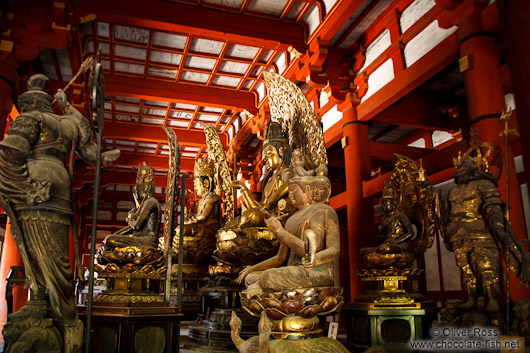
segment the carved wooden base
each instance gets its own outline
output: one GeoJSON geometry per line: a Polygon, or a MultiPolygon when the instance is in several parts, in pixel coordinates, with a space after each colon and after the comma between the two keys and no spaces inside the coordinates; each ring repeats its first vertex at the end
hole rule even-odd
{"type": "MultiPolygon", "coordinates": [[[[164,306],[151,306],[131,305],[127,307],[108,307],[93,305],[92,326],[93,330],[91,344],[94,352],[103,353],[125,353],[139,352],[162,353],[174,353],[178,352],[180,332],[180,322],[184,317],[177,313],[176,307],[164,306]]],[[[86,307],[78,306],[81,320],[86,321],[86,307]]]]}

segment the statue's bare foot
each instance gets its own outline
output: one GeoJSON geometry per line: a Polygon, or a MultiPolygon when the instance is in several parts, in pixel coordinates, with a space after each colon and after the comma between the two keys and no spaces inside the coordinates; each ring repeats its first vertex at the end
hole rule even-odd
{"type": "Polygon", "coordinates": [[[247,298],[251,298],[255,296],[260,296],[263,292],[262,288],[260,287],[259,283],[252,283],[246,290],[246,292],[247,298]]]}

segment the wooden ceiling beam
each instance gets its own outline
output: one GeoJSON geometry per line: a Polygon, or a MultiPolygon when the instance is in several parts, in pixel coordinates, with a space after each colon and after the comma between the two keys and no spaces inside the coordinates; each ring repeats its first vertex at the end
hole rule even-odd
{"type": "MultiPolygon", "coordinates": [[[[167,137],[162,129],[158,126],[151,126],[143,125],[139,126],[134,123],[121,123],[105,121],[104,130],[104,138],[110,138],[128,140],[161,143],[167,143],[167,137]]],[[[173,128],[176,134],[180,144],[202,147],[206,146],[205,134],[201,131],[186,130],[175,128],[173,128]]],[[[225,147],[227,146],[227,138],[226,134],[219,134],[222,142],[225,147]]]]}
{"type": "Polygon", "coordinates": [[[254,114],[257,113],[255,93],[237,91],[226,89],[181,83],[176,83],[159,80],[147,79],[142,79],[131,77],[112,74],[105,74],[105,95],[131,97],[141,99],[164,101],[175,103],[183,103],[223,108],[224,109],[237,110],[241,111],[245,109],[254,114]]]}
{"type": "Polygon", "coordinates": [[[162,0],[153,0],[147,3],[139,1],[117,0],[110,1],[104,0],[81,1],[75,12],[80,19],[95,13],[97,20],[111,23],[152,29],[176,33],[182,33],[224,41],[228,40],[242,44],[258,46],[268,49],[285,50],[290,46],[305,51],[306,46],[305,41],[306,37],[305,30],[302,24],[285,22],[267,18],[236,13],[210,8],[162,0]]]}
{"type": "Polygon", "coordinates": [[[430,96],[419,93],[412,93],[405,99],[387,108],[372,119],[371,122],[376,123],[411,127],[430,130],[452,130],[450,118],[444,115],[440,110],[437,103],[430,96]]]}

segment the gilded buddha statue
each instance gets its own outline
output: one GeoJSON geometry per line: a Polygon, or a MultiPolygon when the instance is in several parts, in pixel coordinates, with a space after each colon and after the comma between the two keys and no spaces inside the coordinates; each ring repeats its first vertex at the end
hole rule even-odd
{"type": "MultiPolygon", "coordinates": [[[[200,122],[205,134],[208,148],[207,158],[195,160],[193,183],[195,191],[200,198],[196,205],[194,215],[185,219],[183,227],[183,272],[187,281],[201,281],[208,270],[207,266],[213,263],[212,255],[217,241],[216,235],[221,226],[223,220],[233,220],[233,200],[230,173],[226,158],[223,144],[215,128],[209,124],[200,122]],[[224,206],[224,216],[222,212],[222,202],[224,206]],[[224,202],[221,196],[224,192],[224,202]]],[[[173,253],[178,255],[180,227],[177,227],[172,243],[173,253]]],[[[175,272],[176,265],[173,269],[175,272]]]]}
{"type": "Polygon", "coordinates": [[[256,201],[253,196],[251,191],[247,188],[245,184],[239,181],[234,182],[233,186],[240,189],[246,209],[242,213],[240,218],[231,223],[227,224],[227,227],[261,227],[266,226],[264,219],[271,214],[279,215],[286,207],[278,207],[278,201],[287,197],[288,193],[287,183],[292,176],[292,171],[290,167],[290,148],[286,142],[282,132],[282,128],[279,123],[273,122],[269,126],[267,132],[267,139],[264,143],[263,154],[263,159],[269,171],[270,175],[263,189],[261,201],[256,201]]]}
{"type": "MultiPolygon", "coordinates": [[[[318,315],[327,315],[341,309],[343,303],[342,288],[336,286],[336,267],[340,251],[340,235],[337,212],[328,205],[332,187],[327,176],[327,158],[321,125],[304,95],[296,85],[279,75],[264,73],[271,109],[271,123],[282,127],[283,136],[287,137],[289,151],[293,151],[292,165],[285,169],[288,179],[281,179],[280,168],[276,174],[275,191],[281,190],[281,197],[288,197],[287,203],[295,209],[286,216],[269,208],[262,201],[262,217],[267,227],[278,243],[278,248],[273,256],[243,268],[235,282],[248,287],[241,294],[241,301],[244,309],[253,316],[261,316],[259,342],[262,349],[274,351],[299,351],[348,352],[339,342],[322,336],[322,331],[318,327],[319,322],[318,315]]],[[[241,352],[249,352],[256,340],[251,338],[246,344],[238,336],[239,323],[234,313],[231,323],[233,338],[241,352]]],[[[263,154],[270,166],[278,166],[277,156],[263,154]]],[[[271,204],[278,203],[279,194],[272,193],[271,204]]],[[[283,151],[277,150],[279,157],[283,151]]]]}
{"type": "Polygon", "coordinates": [[[390,181],[384,186],[381,199],[381,205],[385,214],[378,228],[378,246],[360,249],[364,261],[369,269],[379,269],[379,274],[385,271],[410,271],[415,258],[431,246],[438,223],[435,211],[437,195],[429,181],[425,175],[425,171],[421,165],[407,157],[396,154],[393,171],[390,181]]]}
{"type": "MultiPolygon", "coordinates": [[[[244,280],[247,287],[247,296],[250,297],[260,294],[264,291],[278,291],[315,286],[332,286],[334,282],[334,261],[338,259],[340,247],[340,238],[337,214],[330,206],[322,202],[311,202],[311,195],[315,193],[312,189],[312,177],[293,177],[288,184],[289,198],[297,210],[286,222],[284,227],[276,217],[272,216],[266,220],[268,227],[273,231],[280,241],[280,247],[276,256],[244,269],[236,281],[240,283],[244,280]],[[310,263],[308,259],[302,260],[307,255],[303,236],[309,229],[314,234],[315,242],[314,257],[310,263]]],[[[318,185],[313,182],[313,189],[318,185]]]]}
{"type": "MultiPolygon", "coordinates": [[[[321,336],[322,332],[318,327],[319,322],[318,315],[328,315],[340,309],[343,303],[342,288],[335,286],[336,265],[340,251],[340,236],[337,213],[327,203],[331,186],[326,177],[318,176],[298,176],[290,179],[288,183],[289,199],[298,210],[286,220],[285,226],[274,216],[266,219],[266,223],[279,239],[280,245],[276,255],[255,265],[244,268],[236,281],[240,283],[245,282],[246,290],[241,293],[243,307],[252,315],[261,317],[260,326],[260,341],[275,351],[298,351],[303,348],[308,351],[337,352],[348,352],[338,341],[321,336]],[[267,341],[262,340],[266,335],[267,341]]],[[[234,313],[231,322],[233,342],[239,341],[237,318],[234,313]]],[[[239,352],[249,352],[248,344],[238,344],[239,352]]]]}
{"type": "Polygon", "coordinates": [[[158,235],[160,227],[161,212],[159,202],[154,196],[155,192],[154,177],[152,168],[143,162],[138,171],[135,189],[133,196],[137,206],[130,210],[126,219],[128,225],[116,232],[107,236],[104,241],[104,248],[135,246],[146,248],[156,248],[158,244],[158,235]]]}

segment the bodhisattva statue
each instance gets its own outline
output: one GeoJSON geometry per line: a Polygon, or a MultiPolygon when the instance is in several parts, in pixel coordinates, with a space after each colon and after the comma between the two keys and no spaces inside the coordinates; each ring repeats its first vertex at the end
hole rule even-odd
{"type": "Polygon", "coordinates": [[[338,259],[340,248],[340,238],[337,214],[330,206],[323,203],[310,204],[311,187],[312,177],[294,177],[288,182],[289,198],[298,211],[287,220],[284,227],[276,217],[272,217],[266,220],[267,225],[276,235],[280,241],[279,253],[274,257],[252,266],[244,268],[236,281],[240,283],[244,280],[247,287],[247,296],[251,297],[266,291],[278,291],[317,286],[334,286],[334,261],[338,259]],[[316,248],[313,263],[309,264],[309,259],[303,261],[306,251],[303,235],[308,230],[314,231],[316,248]]]}
{"type": "MultiPolygon", "coordinates": [[[[444,218],[445,228],[444,241],[447,248],[454,252],[457,265],[462,272],[464,287],[468,295],[468,300],[459,307],[466,310],[475,308],[477,299],[481,295],[486,297],[487,301],[485,312],[489,314],[497,314],[500,309],[499,303],[503,266],[500,259],[500,254],[505,252],[504,248],[508,248],[510,252],[510,260],[509,267],[520,279],[522,283],[529,284],[530,276],[528,270],[528,258],[512,233],[506,231],[502,202],[496,184],[488,172],[489,168],[487,158],[481,154],[480,149],[476,149],[476,156],[471,157],[472,147],[464,155],[460,154],[454,161],[456,172],[455,180],[456,185],[450,189],[445,198],[445,209],[444,218]]],[[[501,324],[494,319],[494,324],[501,324]]]]}
{"type": "MultiPolygon", "coordinates": [[[[340,251],[340,237],[337,213],[326,204],[331,189],[329,181],[326,177],[299,176],[291,178],[288,183],[289,197],[292,203],[298,210],[286,221],[285,228],[275,216],[266,220],[267,225],[278,237],[280,244],[277,255],[260,263],[243,269],[236,281],[240,283],[244,281],[247,288],[242,294],[242,302],[245,309],[253,315],[261,315],[260,328],[260,339],[271,334],[277,340],[260,342],[261,350],[265,346],[274,351],[304,351],[343,352],[347,351],[338,341],[321,336],[316,315],[325,315],[338,309],[342,304],[342,289],[335,286],[335,267],[340,251]],[[307,337],[299,344],[286,338],[290,336],[307,337]],[[261,329],[263,320],[271,321],[267,333],[261,329]],[[316,201],[312,200],[312,196],[316,196],[316,201]]],[[[238,345],[240,352],[248,352],[245,345],[238,345]]],[[[237,329],[237,318],[233,317],[233,330],[237,329]]]]}
{"type": "MultiPolygon", "coordinates": [[[[28,81],[28,91],[19,96],[18,105],[20,116],[12,123],[4,140],[0,142],[0,191],[2,198],[2,207],[6,209],[12,225],[13,234],[22,255],[28,281],[30,285],[30,299],[25,307],[8,317],[8,323],[25,317],[29,320],[42,319],[42,310],[46,311],[46,302],[49,301],[64,342],[64,351],[68,353],[80,351],[83,334],[82,324],[78,317],[74,293],[73,273],[70,269],[68,255],[69,229],[72,223],[71,180],[74,150],[87,163],[96,163],[97,146],[93,141],[90,123],[73,107],[67,102],[65,93],[60,89],[55,96],[64,115],[60,116],[53,113],[52,97],[45,92],[49,80],[45,75],[38,74],[30,77],[28,81]],[[69,158],[70,174],[64,165],[69,158]]],[[[115,150],[102,153],[103,164],[111,162],[119,158],[119,151],[115,150]]],[[[4,332],[6,341],[10,341],[9,332],[4,332]]]]}
{"type": "MultiPolygon", "coordinates": [[[[240,189],[243,197],[243,201],[246,207],[239,220],[235,219],[239,227],[248,227],[265,226],[265,219],[267,215],[272,214],[278,215],[283,211],[283,207],[278,208],[278,201],[287,197],[288,193],[287,183],[292,176],[292,171],[290,167],[290,149],[283,135],[281,125],[277,123],[273,122],[269,125],[268,132],[268,137],[264,144],[263,153],[263,159],[268,169],[271,174],[263,189],[261,201],[256,201],[251,192],[243,182],[236,181],[233,186],[240,189]]],[[[226,226],[228,227],[232,226],[232,222],[226,226]]]]}
{"type": "Polygon", "coordinates": [[[103,244],[97,251],[96,258],[100,264],[105,265],[112,263],[120,267],[134,261],[139,262],[138,252],[143,252],[147,254],[146,250],[151,249],[157,249],[159,232],[160,227],[161,213],[159,201],[154,196],[155,192],[154,175],[152,168],[143,162],[139,169],[137,176],[135,190],[133,195],[136,206],[128,212],[127,221],[128,225],[114,233],[107,236],[104,240],[103,244]],[[116,251],[117,248],[132,248],[132,251],[116,251]],[[130,253],[135,253],[132,258],[130,253]]]}
{"type": "MultiPolygon", "coordinates": [[[[221,196],[215,193],[215,183],[214,178],[215,170],[215,166],[213,161],[209,159],[197,159],[195,163],[194,172],[194,188],[197,195],[201,197],[196,206],[195,214],[185,220],[183,237],[184,243],[184,264],[191,265],[196,265],[205,264],[212,261],[212,254],[215,247],[216,240],[215,236],[221,225],[221,196]]],[[[174,252],[178,250],[178,243],[180,231],[180,227],[177,227],[173,243],[174,252]]],[[[195,273],[195,275],[204,275],[204,271],[201,273],[195,273]]]]}

